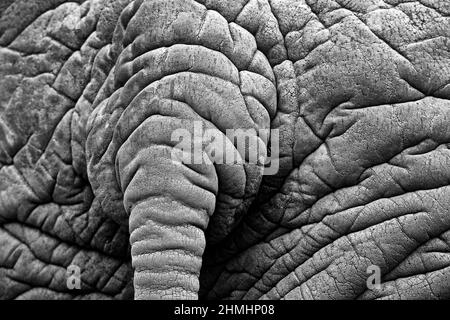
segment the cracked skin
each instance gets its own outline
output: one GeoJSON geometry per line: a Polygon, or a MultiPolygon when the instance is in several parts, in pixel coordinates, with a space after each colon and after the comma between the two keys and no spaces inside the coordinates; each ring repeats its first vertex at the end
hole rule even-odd
{"type": "MultiPolygon", "coordinates": [[[[9,0],[0,4],[0,299],[450,299],[450,70],[450,1],[367,0],[168,0],[9,0]],[[238,165],[217,164],[187,165],[170,160],[174,144],[169,134],[177,129],[191,130],[196,121],[223,134],[228,129],[278,129],[280,134],[279,169],[275,175],[263,176],[263,168],[247,161],[238,165]],[[71,265],[81,267],[80,290],[68,290],[66,269],[71,265]],[[368,267],[379,266],[382,284],[374,289],[367,289],[368,267]]],[[[265,147],[269,142],[252,137],[265,147]]]]}

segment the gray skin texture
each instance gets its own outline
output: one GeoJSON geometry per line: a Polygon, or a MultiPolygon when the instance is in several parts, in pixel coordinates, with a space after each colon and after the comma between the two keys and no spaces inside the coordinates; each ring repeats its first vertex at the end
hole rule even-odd
{"type": "MultiPolygon", "coordinates": [[[[450,1],[446,0],[172,0],[116,1],[104,0],[8,0],[0,6],[0,299],[363,299],[450,299],[450,1]],[[279,171],[276,175],[262,176],[263,168],[248,161],[240,165],[213,164],[187,165],[169,158],[175,144],[170,138],[174,129],[193,130],[194,120],[222,134],[229,128],[279,129],[280,137],[279,171]],[[66,269],[70,264],[81,267],[81,290],[68,290],[66,269]],[[381,287],[370,290],[366,287],[367,267],[377,264],[381,271],[381,287]]],[[[269,142],[254,136],[255,141],[267,147],[269,142]]],[[[230,149],[246,160],[233,145],[229,140],[230,149]]],[[[205,155],[211,145],[203,144],[205,155]]]]}

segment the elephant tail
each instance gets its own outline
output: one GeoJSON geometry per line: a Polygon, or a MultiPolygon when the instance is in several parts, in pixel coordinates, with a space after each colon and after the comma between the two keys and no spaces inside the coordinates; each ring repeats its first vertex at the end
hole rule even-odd
{"type": "Polygon", "coordinates": [[[142,136],[138,129],[119,150],[117,161],[118,175],[124,194],[124,205],[129,215],[129,223],[132,263],[135,270],[134,279],[135,299],[196,299],[199,288],[199,276],[202,263],[202,256],[206,243],[204,233],[215,207],[217,190],[217,176],[212,165],[199,165],[188,167],[174,159],[172,146],[162,144],[163,139],[169,137],[173,127],[188,122],[182,120],[158,117],[149,120],[146,125],[165,129],[154,131],[152,141],[160,141],[143,148],[137,148],[142,140],[142,136]]]}
{"type": "Polygon", "coordinates": [[[136,299],[171,298],[196,298],[199,287],[199,277],[206,240],[208,244],[222,242],[240,222],[258,190],[264,168],[263,161],[251,161],[250,155],[256,155],[255,159],[266,159],[268,137],[258,135],[258,131],[270,129],[270,120],[276,110],[276,94],[273,72],[266,58],[257,48],[256,41],[251,33],[234,23],[230,23],[218,13],[192,0],[177,1],[147,0],[131,4],[123,14],[114,39],[122,44],[113,46],[117,59],[112,75],[107,82],[112,93],[100,102],[90,117],[87,145],[88,171],[94,192],[103,209],[122,223],[129,223],[132,262],[135,269],[135,295],[136,299]],[[193,144],[200,140],[200,148],[194,148],[194,153],[200,150],[202,161],[182,161],[193,155],[179,146],[172,136],[179,128],[190,132],[193,144]],[[225,150],[227,156],[231,154],[235,162],[217,163],[209,153],[210,150],[225,150]],[[196,135],[195,126],[199,123],[219,138],[205,141],[202,129],[201,136],[196,135]],[[249,141],[248,146],[240,147],[238,141],[249,141]],[[236,133],[231,139],[227,134],[228,129],[236,133]],[[226,144],[212,146],[220,141],[226,144]]]}

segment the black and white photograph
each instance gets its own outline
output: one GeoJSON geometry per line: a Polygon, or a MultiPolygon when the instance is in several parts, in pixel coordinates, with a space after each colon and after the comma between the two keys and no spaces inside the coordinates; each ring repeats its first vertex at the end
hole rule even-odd
{"type": "Polygon", "coordinates": [[[0,0],[0,300],[172,300],[171,319],[204,318],[212,314],[233,315],[271,316],[274,320],[284,305],[270,303],[280,300],[294,300],[299,309],[304,300],[450,300],[450,0],[0,0]]]}

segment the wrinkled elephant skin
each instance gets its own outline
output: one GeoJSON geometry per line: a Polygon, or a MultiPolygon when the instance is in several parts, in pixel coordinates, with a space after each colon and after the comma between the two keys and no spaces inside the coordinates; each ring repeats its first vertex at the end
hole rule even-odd
{"type": "Polygon", "coordinates": [[[416,0],[74,0],[10,0],[0,3],[0,299],[449,299],[450,291],[450,1],[416,0]],[[197,124],[224,139],[226,151],[241,161],[218,163],[211,153],[220,139],[200,144],[201,163],[190,164],[181,160],[196,154],[179,149],[172,135],[179,130],[192,134],[195,145],[197,124]],[[255,133],[247,137],[258,146],[253,155],[265,161],[269,157],[279,165],[277,173],[266,175],[263,161],[253,162],[225,132],[232,129],[255,133]],[[277,155],[270,144],[276,139],[257,135],[259,129],[279,133],[277,155]],[[379,270],[380,283],[371,287],[369,270],[379,270]]]}

